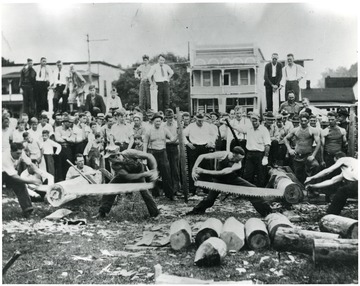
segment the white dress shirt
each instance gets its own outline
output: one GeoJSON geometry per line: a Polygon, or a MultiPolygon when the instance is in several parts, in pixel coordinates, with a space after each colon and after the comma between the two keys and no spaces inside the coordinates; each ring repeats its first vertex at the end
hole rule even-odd
{"type": "Polygon", "coordinates": [[[185,128],[184,133],[185,139],[185,143],[189,143],[189,142],[186,137],[189,137],[191,143],[193,144],[200,145],[204,145],[210,143],[214,144],[215,142],[214,138],[216,138],[216,134],[214,134],[214,130],[209,123],[205,122],[204,121],[202,127],[199,127],[195,122],[190,124],[185,128]]]}
{"type": "Polygon", "coordinates": [[[59,69],[57,68],[54,69],[53,72],[54,85],[66,85],[69,75],[69,70],[68,70],[63,67],[62,68],[59,72],[59,69]]]}
{"type": "Polygon", "coordinates": [[[155,82],[169,82],[169,80],[174,73],[172,69],[166,64],[163,64],[161,67],[159,63],[157,63],[151,67],[149,74],[148,72],[148,77],[151,81],[151,78],[153,75],[155,82]],[[164,69],[163,70],[164,75],[162,75],[162,70],[160,69],[164,69]]]}
{"type": "Polygon", "coordinates": [[[300,78],[304,78],[306,75],[306,73],[303,67],[300,65],[294,63],[292,66],[290,66],[288,65],[283,68],[283,76],[281,81],[281,85],[285,86],[286,81],[295,81],[299,79],[300,78]]]}

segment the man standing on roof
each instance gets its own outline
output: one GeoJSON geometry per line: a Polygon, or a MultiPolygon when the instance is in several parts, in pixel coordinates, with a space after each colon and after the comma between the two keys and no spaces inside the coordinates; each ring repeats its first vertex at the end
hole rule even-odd
{"type": "Polygon", "coordinates": [[[35,104],[34,93],[34,89],[36,78],[36,72],[33,67],[33,60],[31,59],[27,59],[27,63],[22,69],[20,73],[20,79],[19,83],[20,89],[20,93],[22,93],[23,97],[23,112],[28,114],[31,116],[36,116],[35,111],[34,113],[35,104]]]}
{"type": "Polygon", "coordinates": [[[149,73],[151,69],[151,65],[149,63],[149,56],[145,54],[142,58],[144,63],[140,65],[135,71],[135,78],[136,78],[140,79],[139,94],[139,107],[144,111],[148,110],[151,106],[150,93],[150,82],[148,77],[148,73],[149,73]]]}
{"type": "Polygon", "coordinates": [[[280,82],[282,78],[282,64],[278,62],[278,54],[273,52],[272,57],[272,61],[269,63],[265,65],[264,80],[265,89],[266,93],[266,106],[267,111],[273,111],[273,92],[277,92],[279,95],[278,90],[280,86],[280,82]]]}

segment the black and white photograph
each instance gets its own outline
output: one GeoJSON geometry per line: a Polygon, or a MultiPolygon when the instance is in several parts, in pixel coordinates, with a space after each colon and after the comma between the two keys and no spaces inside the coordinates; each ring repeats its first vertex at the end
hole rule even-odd
{"type": "Polygon", "coordinates": [[[359,8],[355,0],[340,1],[272,2],[255,3],[240,1],[218,2],[98,2],[42,1],[34,3],[1,2],[2,154],[2,284],[358,284],[358,106],[359,8]]]}

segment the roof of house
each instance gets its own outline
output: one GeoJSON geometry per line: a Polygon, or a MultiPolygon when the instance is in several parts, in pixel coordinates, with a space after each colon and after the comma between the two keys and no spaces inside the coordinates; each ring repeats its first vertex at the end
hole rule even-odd
{"type": "MultiPolygon", "coordinates": [[[[91,61],[91,64],[100,64],[111,67],[121,70],[122,70],[119,66],[108,63],[104,61],[91,61]]],[[[63,62],[63,64],[67,65],[72,64],[76,64],[74,65],[81,64],[88,64],[88,62],[86,61],[76,61],[74,62],[63,62]]],[[[23,66],[26,64],[22,63],[17,63],[15,64],[10,65],[12,66],[23,66]]],[[[49,62],[46,64],[51,65],[56,65],[56,62],[49,62]]]]}
{"type": "MultiPolygon", "coordinates": [[[[3,74],[2,77],[3,79],[12,78],[19,78],[20,76],[20,71],[15,71],[17,72],[6,73],[8,74],[3,74]]],[[[80,74],[84,76],[85,74],[85,76],[89,75],[89,72],[88,71],[80,70],[76,70],[81,73],[80,74]]],[[[91,72],[91,75],[94,77],[99,77],[99,74],[91,72]]]]}
{"type": "Polygon", "coordinates": [[[320,88],[302,89],[301,92],[302,97],[305,97],[309,98],[310,102],[335,102],[352,103],[356,101],[354,94],[353,89],[348,87],[349,88],[320,88]]]}
{"type": "Polygon", "coordinates": [[[329,76],[325,78],[325,87],[328,88],[345,88],[349,87],[352,88],[356,83],[358,79],[357,77],[331,77],[329,76]]]}

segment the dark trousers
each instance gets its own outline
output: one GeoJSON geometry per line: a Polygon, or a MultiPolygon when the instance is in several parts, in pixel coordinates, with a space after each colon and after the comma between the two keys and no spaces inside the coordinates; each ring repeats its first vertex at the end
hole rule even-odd
{"type": "Polygon", "coordinates": [[[285,101],[289,100],[287,95],[290,90],[294,91],[295,97],[295,101],[298,102],[299,100],[300,91],[299,82],[297,81],[286,81],[285,86],[285,101]]]}
{"type": "Polygon", "coordinates": [[[16,195],[18,199],[18,201],[23,212],[27,212],[33,210],[33,209],[30,197],[26,188],[26,187],[25,183],[17,181],[7,174],[7,173],[3,172],[2,175],[3,181],[6,185],[7,187],[12,189],[16,195]]]}
{"type": "Polygon", "coordinates": [[[67,85],[57,85],[54,90],[53,107],[53,111],[55,112],[59,111],[59,102],[62,97],[61,113],[62,112],[64,112],[68,110],[68,97],[69,95],[67,91],[66,94],[63,93],[66,86],[67,85]]]}
{"type": "Polygon", "coordinates": [[[146,110],[150,109],[151,105],[150,92],[150,85],[149,81],[142,81],[140,82],[139,93],[139,106],[142,110],[146,111],[146,110]]]}
{"type": "MultiPolygon", "coordinates": [[[[213,206],[216,199],[220,193],[221,192],[210,190],[206,198],[201,201],[198,205],[193,208],[194,212],[205,212],[206,209],[213,206]]],[[[260,215],[265,216],[272,212],[271,207],[261,198],[249,198],[249,200],[260,215]]],[[[224,176],[224,179],[220,178],[213,179],[214,182],[232,185],[243,186],[254,187],[256,186],[246,181],[239,177],[235,177],[235,176],[230,179],[228,176],[224,176]]]]}
{"type": "Polygon", "coordinates": [[[170,168],[170,172],[172,180],[172,184],[175,192],[181,191],[180,190],[180,182],[179,163],[179,152],[178,145],[172,144],[167,144],[166,146],[166,150],[170,168]]]}
{"type": "Polygon", "coordinates": [[[336,193],[335,194],[330,205],[327,210],[327,213],[330,214],[339,215],[341,212],[346,203],[347,198],[357,198],[358,196],[358,181],[352,181],[354,182],[347,181],[346,182],[345,186],[340,187],[336,193]]]}
{"type": "Polygon", "coordinates": [[[68,144],[60,144],[62,145],[62,149],[59,155],[59,164],[61,169],[60,180],[65,180],[67,172],[70,166],[68,162],[66,161],[68,160],[72,161],[73,159],[73,155],[72,146],[71,146],[68,144]]]}
{"type": "Polygon", "coordinates": [[[156,82],[158,89],[158,111],[164,111],[169,108],[170,94],[169,82],[156,82]]]}
{"type": "MultiPolygon", "coordinates": [[[[271,85],[266,84],[265,86],[266,100],[266,107],[267,111],[273,111],[273,89],[271,85]]],[[[276,84],[276,77],[271,77],[270,80],[273,83],[271,84],[276,84]]]]}
{"type": "Polygon", "coordinates": [[[281,162],[281,164],[284,164],[285,158],[287,151],[285,144],[278,144],[280,143],[276,140],[273,140],[271,143],[269,154],[269,163],[272,164],[281,162]]]}
{"type": "Polygon", "coordinates": [[[22,86],[23,92],[23,112],[27,114],[28,114],[29,118],[36,116],[36,110],[34,95],[34,90],[33,86],[29,85],[25,85],[27,86],[22,86]]]}
{"type": "MultiPolygon", "coordinates": [[[[159,211],[155,202],[147,189],[142,191],[140,191],[140,193],[144,201],[149,212],[150,216],[155,217],[159,214],[159,211]]],[[[116,196],[117,195],[104,195],[102,198],[102,202],[100,207],[99,212],[105,213],[109,213],[115,200],[116,196]]],[[[125,179],[120,176],[116,176],[110,183],[129,183],[142,182],[146,182],[144,181],[146,180],[142,179],[131,181],[125,179]]]]}
{"type": "MultiPolygon", "coordinates": [[[[203,145],[194,145],[195,147],[195,149],[193,150],[187,147],[186,146],[187,151],[188,165],[189,187],[189,192],[192,192],[190,193],[195,194],[196,192],[196,187],[194,186],[194,182],[191,175],[192,174],[192,170],[195,163],[195,162],[200,155],[204,154],[209,153],[209,149],[203,145]]],[[[207,166],[202,166],[206,169],[211,169],[207,166]]],[[[208,162],[202,162],[202,164],[206,164],[208,162]]]]}
{"type": "Polygon", "coordinates": [[[173,187],[171,175],[170,170],[170,166],[166,151],[166,149],[159,150],[149,149],[148,152],[154,156],[156,160],[158,167],[159,172],[161,177],[162,177],[163,186],[163,190],[165,194],[165,196],[171,199],[174,197],[174,187],[173,187]]]}
{"type": "Polygon", "coordinates": [[[334,164],[335,163],[334,159],[334,155],[329,153],[325,151],[323,153],[323,158],[326,165],[326,168],[328,168],[334,164]]]}
{"type": "Polygon", "coordinates": [[[49,111],[47,95],[48,93],[48,89],[49,83],[45,81],[36,81],[35,88],[36,108],[36,112],[40,114],[42,110],[44,110],[49,111]]]}
{"type": "Polygon", "coordinates": [[[46,165],[47,172],[55,177],[55,168],[54,159],[53,155],[49,154],[44,154],[44,157],[46,165]]]}
{"type": "Polygon", "coordinates": [[[308,154],[300,157],[301,156],[296,155],[293,159],[293,166],[295,175],[300,182],[304,184],[304,182],[308,176],[312,176],[318,173],[320,169],[319,162],[315,159],[311,162],[306,159],[312,154],[308,154]]]}
{"type": "Polygon", "coordinates": [[[256,151],[248,151],[246,155],[246,162],[244,168],[244,179],[254,184],[259,187],[264,187],[265,185],[265,170],[263,165],[262,164],[262,160],[264,156],[264,152],[256,151]]]}

